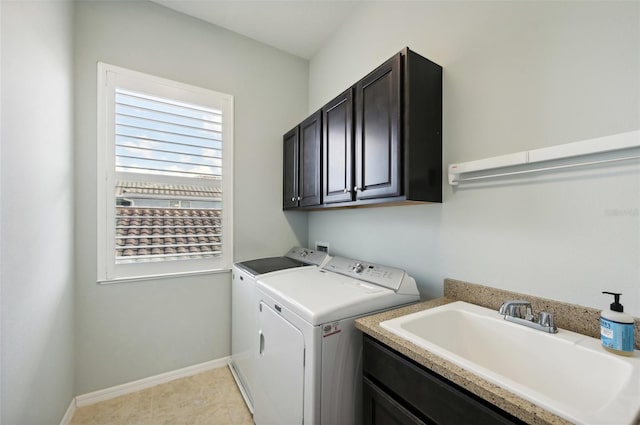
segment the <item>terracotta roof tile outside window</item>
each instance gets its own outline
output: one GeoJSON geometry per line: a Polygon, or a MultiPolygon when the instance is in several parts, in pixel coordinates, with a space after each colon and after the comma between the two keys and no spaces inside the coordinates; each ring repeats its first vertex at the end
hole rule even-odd
{"type": "Polygon", "coordinates": [[[182,197],[192,199],[204,198],[209,199],[219,199],[222,194],[221,189],[217,187],[179,184],[165,184],[146,182],[117,181],[116,184],[116,197],[122,197],[142,195],[158,197],[182,197]]]}
{"type": "Polygon", "coordinates": [[[116,261],[120,263],[146,261],[161,261],[184,258],[205,258],[214,257],[220,254],[221,246],[221,211],[212,209],[139,208],[118,206],[116,210],[116,261]]]}

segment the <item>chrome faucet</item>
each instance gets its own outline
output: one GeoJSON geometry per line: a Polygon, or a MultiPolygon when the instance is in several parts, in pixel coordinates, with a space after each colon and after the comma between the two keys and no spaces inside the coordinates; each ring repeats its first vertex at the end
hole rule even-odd
{"type": "Polygon", "coordinates": [[[534,321],[534,314],[530,302],[523,300],[508,300],[503,303],[499,310],[499,314],[504,315],[504,319],[511,322],[524,325],[528,327],[550,333],[557,333],[558,331],[555,325],[552,313],[542,311],[539,313],[537,321],[534,321]],[[522,307],[526,308],[524,316],[522,314],[522,307]]]}

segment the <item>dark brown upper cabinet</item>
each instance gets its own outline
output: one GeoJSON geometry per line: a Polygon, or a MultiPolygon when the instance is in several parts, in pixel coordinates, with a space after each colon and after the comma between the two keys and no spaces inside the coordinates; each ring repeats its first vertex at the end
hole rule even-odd
{"type": "Polygon", "coordinates": [[[321,112],[318,111],[283,136],[283,149],[284,153],[283,160],[284,168],[283,177],[283,209],[288,209],[302,207],[318,206],[321,202],[321,112]]]}
{"type": "Polygon", "coordinates": [[[283,161],[283,209],[297,208],[298,204],[298,180],[299,158],[299,130],[297,126],[283,136],[283,148],[284,152],[283,161]]]}
{"type": "MultiPolygon", "coordinates": [[[[442,67],[406,48],[405,48],[330,102],[321,109],[322,133],[322,196],[318,203],[306,207],[300,203],[292,208],[314,209],[437,202],[442,202],[442,67]]],[[[285,158],[287,150],[287,135],[285,135],[285,158]]],[[[285,196],[287,174],[285,168],[285,196]]]]}
{"type": "Polygon", "coordinates": [[[353,90],[349,89],[322,108],[323,130],[323,201],[327,204],[340,202],[353,201],[353,178],[353,90]]]}
{"type": "Polygon", "coordinates": [[[355,177],[356,185],[354,189],[357,199],[365,199],[400,196],[402,187],[400,174],[401,166],[400,128],[401,124],[400,106],[401,92],[401,54],[397,54],[356,84],[355,139],[355,177]]]}

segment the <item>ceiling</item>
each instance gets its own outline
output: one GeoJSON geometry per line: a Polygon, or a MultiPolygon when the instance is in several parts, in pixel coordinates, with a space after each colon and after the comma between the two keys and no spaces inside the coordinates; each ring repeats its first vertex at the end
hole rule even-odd
{"type": "Polygon", "coordinates": [[[227,29],[300,57],[310,59],[333,34],[353,11],[361,0],[292,0],[284,1],[262,0],[151,0],[156,3],[227,29]]]}

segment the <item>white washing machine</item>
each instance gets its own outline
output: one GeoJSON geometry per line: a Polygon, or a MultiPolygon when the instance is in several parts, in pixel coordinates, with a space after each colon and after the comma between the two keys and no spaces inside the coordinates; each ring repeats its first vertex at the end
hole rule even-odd
{"type": "Polygon", "coordinates": [[[327,253],[298,247],[293,247],[285,256],[262,258],[234,263],[232,278],[232,353],[229,363],[230,369],[249,409],[253,414],[253,390],[255,378],[255,364],[258,346],[258,300],[255,284],[257,277],[280,273],[294,269],[308,267],[316,268],[326,263],[330,257],[327,253]]]}
{"type": "Polygon", "coordinates": [[[414,279],[399,269],[334,256],[323,268],[297,270],[284,274],[260,277],[257,282],[260,307],[258,315],[259,337],[254,402],[254,421],[256,425],[352,425],[361,423],[361,379],[362,335],[355,327],[355,319],[376,312],[419,301],[419,293],[414,279]]]}

